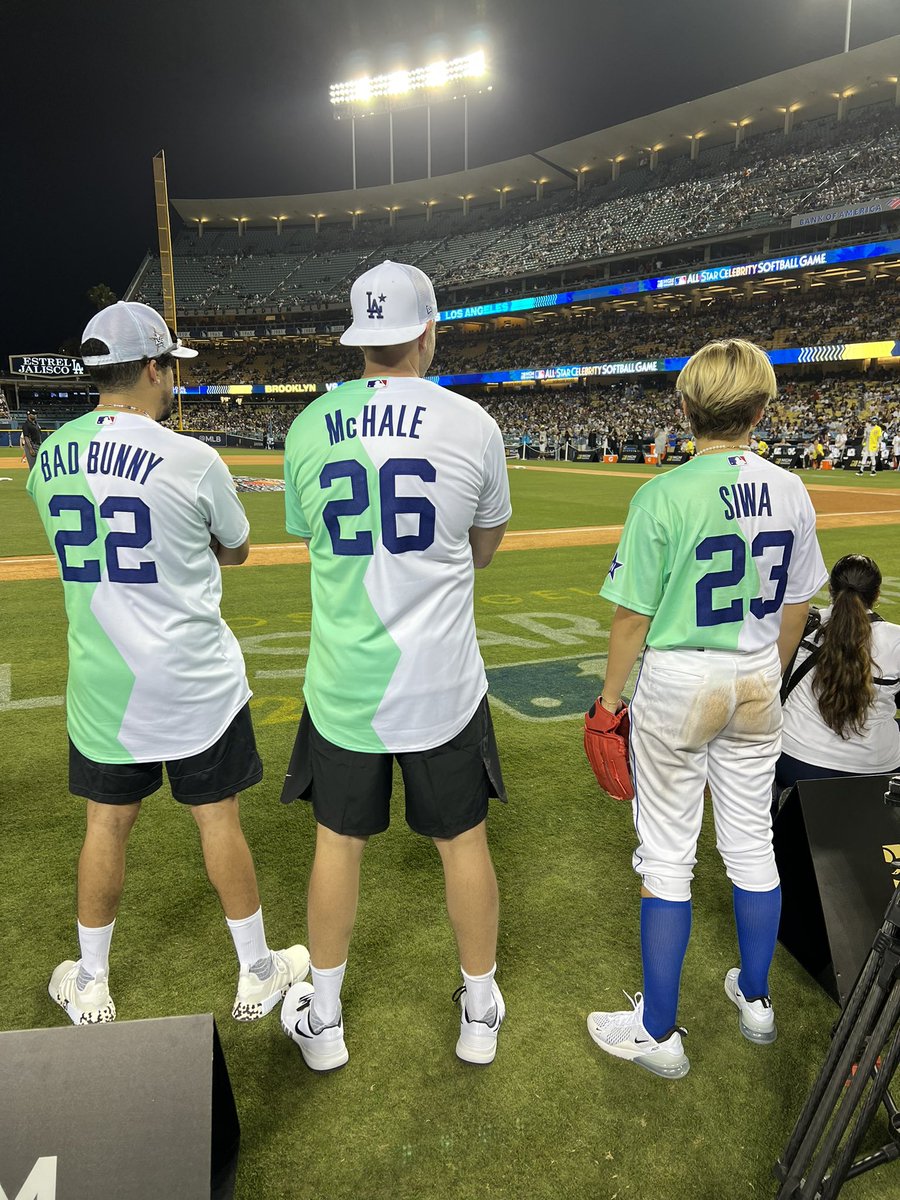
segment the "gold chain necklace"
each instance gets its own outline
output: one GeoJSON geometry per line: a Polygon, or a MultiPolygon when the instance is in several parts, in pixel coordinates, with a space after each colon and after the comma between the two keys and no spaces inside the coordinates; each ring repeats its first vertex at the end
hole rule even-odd
{"type": "Polygon", "coordinates": [[[98,410],[113,409],[123,411],[130,411],[146,417],[153,420],[150,414],[144,410],[138,407],[125,404],[117,404],[107,403],[98,405],[98,410]]]}
{"type": "Polygon", "coordinates": [[[720,444],[707,447],[702,450],[697,451],[695,457],[710,453],[717,451],[732,450],[738,450],[752,452],[750,445],[720,444]]]}

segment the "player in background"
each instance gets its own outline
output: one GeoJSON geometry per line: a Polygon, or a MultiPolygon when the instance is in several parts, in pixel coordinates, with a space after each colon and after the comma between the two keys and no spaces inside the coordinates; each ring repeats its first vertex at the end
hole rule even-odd
{"type": "Polygon", "coordinates": [[[891,448],[892,456],[892,466],[895,471],[900,469],[900,428],[893,433],[891,448]]]}
{"type": "Polygon", "coordinates": [[[317,824],[316,849],[309,887],[308,914],[313,984],[295,984],[284,1001],[282,1023],[312,1070],[329,1071],[347,1062],[340,996],[358,899],[360,863],[367,840],[389,824],[393,757],[403,770],[407,822],[416,833],[434,840],[444,868],[447,906],[463,970],[457,1055],[466,1062],[491,1063],[506,1006],[495,980],[499,896],[485,831],[489,796],[505,797],[487,699],[487,680],[476,639],[473,615],[474,570],[488,565],[501,541],[511,510],[503,439],[498,425],[478,404],[423,379],[434,355],[437,307],[431,280],[414,266],[385,262],[361,275],[351,287],[352,323],[340,341],[364,349],[364,375],[317,399],[295,419],[285,444],[286,529],[308,541],[311,561],[312,620],[304,709],[282,800],[309,799],[317,824]]]}
{"type": "Polygon", "coordinates": [[[873,478],[877,472],[877,460],[883,431],[877,417],[874,417],[871,423],[866,425],[863,439],[861,456],[857,476],[863,475],[867,464],[871,464],[870,469],[873,478]]]}
{"type": "Polygon", "coordinates": [[[776,391],[775,376],[765,352],[743,340],[710,342],[691,358],[677,379],[685,414],[696,437],[697,451],[690,463],[643,485],[634,497],[601,596],[615,603],[601,703],[611,712],[619,711],[624,685],[645,642],[642,666],[631,705],[631,763],[635,796],[633,807],[638,846],[632,862],[641,879],[641,936],[644,986],[627,1012],[593,1012],[588,1019],[589,1034],[604,1051],[674,1079],[689,1071],[677,1015],[681,972],[691,927],[691,885],[707,781],[711,791],[718,847],[732,883],[741,966],[726,973],[725,992],[738,1008],[741,1032],[752,1041],[765,1044],[777,1036],[767,980],[780,917],[780,885],[772,848],[770,809],[774,772],[781,741],[780,675],[802,636],[811,597],[828,581],[815,533],[815,513],[801,480],[749,451],[749,436],[776,391]]]}
{"type": "Polygon", "coordinates": [[[253,861],[240,826],[237,794],[262,778],[249,711],[250,693],[240,647],[220,615],[221,565],[244,563],[249,551],[249,526],[227,467],[212,448],[159,425],[173,408],[173,359],[196,356],[176,339],[158,313],[144,304],[119,302],[98,312],[85,329],[81,352],[101,397],[97,408],[63,426],[43,443],[27,484],[58,560],[68,619],[69,670],[67,692],[70,792],[87,800],[87,828],[78,868],[77,906],[80,959],[63,961],[53,973],[48,991],[75,1024],[113,1021],[117,1012],[109,991],[109,951],[124,881],[126,845],[143,800],[161,787],[164,763],[176,801],[189,805],[198,826],[207,874],[219,897],[241,966],[232,1016],[245,1022],[263,1016],[308,969],[308,953],[301,945],[276,953],[267,946],[253,861]]]}

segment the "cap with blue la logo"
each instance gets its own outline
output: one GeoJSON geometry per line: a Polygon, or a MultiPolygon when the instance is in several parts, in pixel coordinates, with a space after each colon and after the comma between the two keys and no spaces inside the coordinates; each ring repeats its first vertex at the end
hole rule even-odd
{"type": "Polygon", "coordinates": [[[428,322],[437,320],[437,305],[432,282],[426,274],[414,266],[386,261],[358,276],[352,287],[350,296],[353,321],[341,336],[340,341],[343,345],[359,346],[395,345],[414,340],[424,332],[428,322]]]}

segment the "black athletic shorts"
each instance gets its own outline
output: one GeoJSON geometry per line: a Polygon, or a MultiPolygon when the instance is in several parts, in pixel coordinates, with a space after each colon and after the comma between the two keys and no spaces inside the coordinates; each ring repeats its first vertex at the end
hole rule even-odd
{"type": "Polygon", "coordinates": [[[116,805],[135,803],[157,791],[163,784],[162,770],[165,765],[174,798],[180,803],[197,806],[221,801],[262,780],[263,768],[257,751],[248,702],[237,714],[221,737],[203,752],[178,760],[125,764],[101,764],[85,757],[69,740],[69,789],[71,793],[101,803],[116,805]]]}
{"type": "Polygon", "coordinates": [[[491,796],[507,801],[488,702],[485,695],[467,726],[445,744],[428,750],[393,754],[356,752],[336,746],[320,734],[304,708],[281,798],[284,804],[300,799],[311,801],[316,821],[337,833],[365,838],[385,830],[389,825],[394,757],[400,766],[404,782],[407,824],[417,833],[432,838],[451,839],[484,821],[491,796]]]}

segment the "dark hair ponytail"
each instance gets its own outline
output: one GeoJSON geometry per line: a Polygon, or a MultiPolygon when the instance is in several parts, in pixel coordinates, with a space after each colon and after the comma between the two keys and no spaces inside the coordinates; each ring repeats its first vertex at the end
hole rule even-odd
{"type": "Polygon", "coordinates": [[[843,739],[862,733],[868,711],[875,699],[872,664],[872,630],[869,612],[877,598],[882,580],[881,572],[874,560],[866,556],[853,554],[841,558],[833,567],[830,579],[833,613],[819,634],[821,648],[812,686],[823,721],[843,739]]]}

